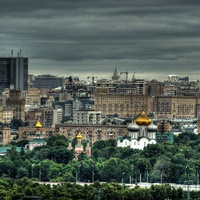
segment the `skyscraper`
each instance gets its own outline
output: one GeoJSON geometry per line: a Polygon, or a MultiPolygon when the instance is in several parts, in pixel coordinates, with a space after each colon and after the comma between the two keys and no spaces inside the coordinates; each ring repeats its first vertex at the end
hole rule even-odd
{"type": "Polygon", "coordinates": [[[28,86],[28,58],[22,57],[21,58],[21,53],[16,57],[0,57],[0,94],[6,88],[10,88],[20,90],[27,90],[28,86]]]}

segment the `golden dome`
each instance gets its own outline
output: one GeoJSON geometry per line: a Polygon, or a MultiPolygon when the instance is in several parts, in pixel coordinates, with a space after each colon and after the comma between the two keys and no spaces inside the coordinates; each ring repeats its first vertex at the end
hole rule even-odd
{"type": "Polygon", "coordinates": [[[82,134],[81,136],[80,131],[77,136],[77,139],[82,139],[82,134]]]}
{"type": "Polygon", "coordinates": [[[138,125],[142,125],[147,126],[151,123],[151,119],[145,114],[145,111],[144,111],[140,114],[142,115],[138,117],[135,121],[138,125]]]}
{"type": "Polygon", "coordinates": [[[42,126],[40,122],[38,120],[35,126],[37,128],[42,128],[42,126]]]}

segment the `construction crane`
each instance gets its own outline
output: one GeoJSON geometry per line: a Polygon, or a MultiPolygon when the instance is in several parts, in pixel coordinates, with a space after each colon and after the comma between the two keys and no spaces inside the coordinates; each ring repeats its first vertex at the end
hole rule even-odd
{"type": "Polygon", "coordinates": [[[120,74],[126,74],[126,79],[125,81],[127,84],[128,80],[128,72],[126,71],[124,72],[120,72],[120,74]]]}

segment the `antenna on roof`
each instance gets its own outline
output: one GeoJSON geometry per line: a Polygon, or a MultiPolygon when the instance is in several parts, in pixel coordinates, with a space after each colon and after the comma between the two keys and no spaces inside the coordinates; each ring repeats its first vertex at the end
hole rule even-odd
{"type": "Polygon", "coordinates": [[[20,50],[20,58],[21,56],[21,48],[20,50]]]}
{"type": "Polygon", "coordinates": [[[13,48],[11,51],[11,56],[13,59],[13,48]]]}

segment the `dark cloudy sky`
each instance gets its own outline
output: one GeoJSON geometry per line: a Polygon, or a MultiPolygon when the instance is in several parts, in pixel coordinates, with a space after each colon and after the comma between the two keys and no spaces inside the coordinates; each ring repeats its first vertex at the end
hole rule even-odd
{"type": "Polygon", "coordinates": [[[188,75],[193,79],[199,78],[200,66],[200,1],[187,0],[47,0],[1,0],[0,5],[0,42],[1,56],[10,55],[13,48],[15,56],[22,48],[22,56],[29,57],[29,73],[40,74],[48,73],[65,76],[72,75],[92,75],[106,77],[107,75],[111,76],[116,66],[119,71],[128,71],[130,74],[135,72],[137,78],[165,78],[169,74],[178,74],[183,77],[188,75]]]}

